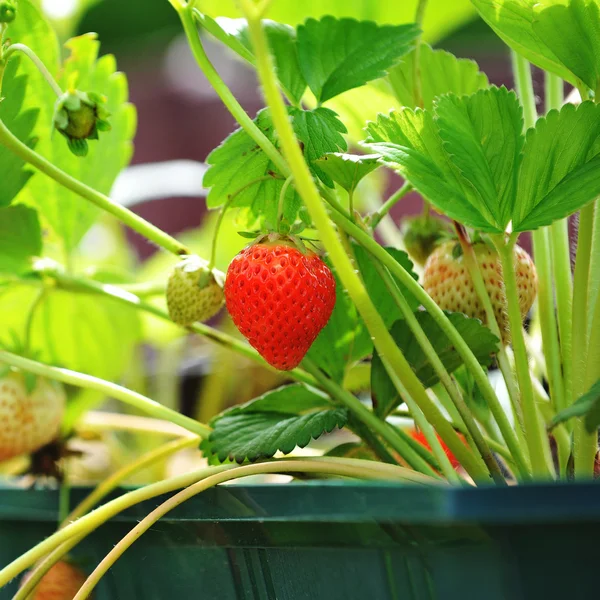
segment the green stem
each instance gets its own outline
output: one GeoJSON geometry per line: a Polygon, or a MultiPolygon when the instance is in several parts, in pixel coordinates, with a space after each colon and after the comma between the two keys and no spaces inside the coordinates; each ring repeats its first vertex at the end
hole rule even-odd
{"type": "Polygon", "coordinates": [[[538,275],[538,307],[547,376],[550,390],[550,398],[557,411],[566,405],[564,394],[565,388],[563,378],[561,360],[561,353],[559,345],[554,300],[554,288],[553,283],[558,286],[558,281],[553,277],[551,259],[550,233],[549,228],[542,228],[532,233],[535,262],[538,275]]]}
{"type": "MultiPolygon", "coordinates": [[[[148,515],[117,543],[99,564],[72,600],[86,600],[100,580],[130,546],[163,517],[176,507],[204,491],[219,484],[244,477],[258,474],[279,473],[315,473],[372,480],[384,480],[395,479],[393,472],[382,473],[371,468],[372,461],[363,461],[348,459],[328,459],[297,460],[297,461],[286,460],[236,467],[228,472],[216,473],[190,486],[164,502],[148,515]]],[[[385,465],[392,469],[398,469],[399,473],[407,470],[400,467],[385,465]]]]}
{"type": "MultiPolygon", "coordinates": [[[[386,268],[381,265],[376,261],[371,262],[383,280],[385,285],[401,312],[406,322],[451,399],[454,406],[465,424],[470,438],[474,443],[476,449],[482,458],[492,477],[497,484],[505,484],[505,480],[489,447],[486,443],[458,388],[440,359],[414,314],[405,298],[386,268]]],[[[436,448],[428,438],[431,449],[436,448]]],[[[416,423],[426,433],[421,424],[416,423]]],[[[443,439],[447,446],[449,440],[443,439]]],[[[412,413],[412,407],[407,405],[412,413]]]]}
{"type": "Polygon", "coordinates": [[[513,234],[507,244],[503,235],[493,236],[493,240],[501,259],[510,328],[523,413],[526,437],[530,455],[533,474],[542,477],[550,477],[550,471],[546,459],[544,445],[548,443],[546,434],[541,425],[540,416],[537,410],[533,393],[532,381],[530,375],[526,349],[522,328],[522,324],[514,264],[514,248],[518,234],[513,234]]]}
{"type": "Polygon", "coordinates": [[[444,313],[425,291],[399,263],[374,240],[361,229],[346,219],[340,213],[332,212],[331,217],[338,226],[349,234],[376,259],[385,266],[398,281],[408,289],[431,315],[453,344],[468,369],[473,375],[475,382],[487,403],[518,468],[520,476],[524,479],[530,479],[530,469],[514,431],[484,371],[471,349],[444,313]]]}
{"type": "Polygon", "coordinates": [[[11,55],[16,52],[20,52],[25,55],[31,60],[55,93],[59,98],[63,95],[63,91],[49,71],[41,60],[32,49],[25,45],[20,43],[16,43],[8,47],[3,56],[4,60],[7,61],[11,55]]]}
{"type": "Polygon", "coordinates": [[[466,229],[459,223],[455,221],[454,224],[463,253],[463,258],[472,281],[476,293],[484,309],[488,326],[500,342],[498,353],[498,364],[506,384],[517,427],[517,431],[520,441],[525,441],[522,437],[524,426],[518,391],[499,327],[491,300],[484,281],[482,271],[468,236],[466,229]]]}
{"type": "Polygon", "coordinates": [[[524,121],[524,128],[528,129],[534,126],[537,119],[537,113],[531,73],[531,67],[528,61],[511,49],[511,60],[515,86],[523,107],[524,121]]]}
{"type": "Polygon", "coordinates": [[[128,209],[114,202],[106,196],[74,178],[55,166],[45,158],[31,149],[10,132],[10,131],[0,119],[0,143],[16,155],[61,185],[116,217],[124,224],[164,249],[177,255],[184,255],[189,254],[189,249],[157,227],[151,224],[128,209]]]}
{"type": "Polygon", "coordinates": [[[399,392],[408,393],[422,409],[431,403],[426,391],[392,338],[347,255],[328,216],[318,191],[295,136],[282,98],[279,93],[267,41],[260,20],[256,18],[251,0],[242,0],[241,4],[247,19],[256,58],[258,71],[263,90],[280,143],[294,176],[296,188],[303,199],[324,246],[341,281],[362,317],[380,355],[386,358],[392,381],[403,384],[399,392]]]}
{"type": "Polygon", "coordinates": [[[375,229],[383,218],[387,215],[393,206],[414,189],[411,184],[405,181],[404,185],[391,195],[377,211],[373,213],[369,221],[371,229],[375,229]]]}
{"type": "Polygon", "coordinates": [[[319,387],[325,391],[335,400],[344,406],[354,415],[356,419],[363,423],[374,433],[378,435],[410,465],[413,469],[433,477],[439,476],[420,455],[416,452],[389,423],[381,420],[363,405],[359,399],[330,379],[309,359],[305,358],[302,363],[307,372],[313,375],[319,387]]]}
{"type": "Polygon", "coordinates": [[[112,474],[106,479],[99,483],[90,494],[79,503],[66,518],[62,520],[62,528],[91,511],[104,498],[115,489],[124,481],[133,474],[154,464],[181,450],[198,445],[199,441],[197,437],[187,437],[173,440],[149,452],[138,458],[133,462],[127,464],[112,474]]]}
{"type": "Polygon", "coordinates": [[[208,437],[211,431],[209,427],[162,405],[138,393],[113,383],[88,375],[62,368],[49,366],[0,349],[0,363],[4,363],[36,374],[45,377],[83,388],[98,391],[108,396],[121,401],[142,411],[156,418],[170,421],[204,438],[208,437]]]}
{"type": "Polygon", "coordinates": [[[215,227],[211,248],[211,253],[209,263],[207,268],[210,272],[214,267],[216,259],[217,247],[217,243],[222,223],[227,210],[230,208],[233,202],[238,195],[250,187],[263,181],[273,180],[271,179],[275,178],[271,175],[265,175],[252,180],[241,187],[231,194],[221,208],[215,227]]]}
{"type": "Polygon", "coordinates": [[[23,354],[27,356],[31,350],[31,342],[34,318],[37,311],[47,294],[47,289],[44,285],[38,292],[32,304],[29,309],[25,325],[23,348],[23,354]]]}
{"type": "Polygon", "coordinates": [[[293,181],[293,175],[290,175],[285,181],[281,189],[279,197],[277,215],[276,223],[278,231],[284,212],[284,207],[285,197],[287,190],[289,186],[293,181]]]}
{"type": "Polygon", "coordinates": [[[244,110],[219,75],[206,54],[196,26],[193,8],[181,4],[175,6],[183,26],[189,44],[197,63],[214,90],[235,119],[244,130],[257,144],[265,153],[283,176],[287,178],[290,174],[290,170],[283,157],[274,145],[257,126],[244,110]]]}
{"type": "MultiPolygon", "coordinates": [[[[81,293],[98,294],[114,299],[120,303],[148,313],[162,320],[172,323],[168,313],[153,305],[142,301],[132,293],[126,292],[114,285],[97,282],[54,270],[43,272],[53,277],[60,288],[81,293]]],[[[238,353],[268,368],[272,369],[251,346],[223,332],[202,323],[194,323],[187,330],[202,336],[211,341],[238,353]]],[[[295,369],[286,373],[288,376],[296,380],[314,386],[316,381],[301,369],[295,369]]]]}
{"type": "MultiPolygon", "coordinates": [[[[575,266],[573,300],[573,348],[577,350],[572,353],[572,370],[573,382],[571,402],[576,401],[586,390],[586,375],[589,344],[588,315],[589,287],[591,256],[593,241],[594,222],[596,215],[596,201],[583,208],[580,212],[577,250],[575,266]]],[[[595,456],[597,445],[597,433],[589,434],[585,427],[584,419],[580,418],[574,424],[574,442],[573,446],[575,477],[588,478],[593,477],[595,456]]]]}
{"type": "Polygon", "coordinates": [[[376,456],[383,462],[390,464],[399,464],[397,459],[392,456],[388,449],[378,436],[373,433],[363,422],[351,415],[349,419],[348,426],[367,446],[369,446],[376,456]]]}

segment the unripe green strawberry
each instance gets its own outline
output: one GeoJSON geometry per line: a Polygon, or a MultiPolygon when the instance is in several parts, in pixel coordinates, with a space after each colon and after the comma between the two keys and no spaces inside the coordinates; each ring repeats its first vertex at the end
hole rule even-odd
{"type": "Polygon", "coordinates": [[[417,215],[419,216],[405,218],[402,222],[402,230],[404,243],[407,251],[414,263],[423,266],[427,259],[437,246],[443,239],[448,237],[448,227],[445,222],[438,218],[430,215],[417,215]]]}
{"type": "MultiPolygon", "coordinates": [[[[33,593],[29,596],[30,600],[73,600],[77,593],[86,581],[86,576],[79,568],[64,560],[61,560],[54,564],[43,577],[36,587],[33,593]]],[[[20,586],[24,585],[28,578],[28,573],[23,578],[20,586]]]]}
{"type": "Polygon", "coordinates": [[[65,391],[60,384],[42,377],[30,378],[28,381],[22,372],[10,369],[0,380],[0,462],[16,456],[32,453],[51,441],[58,435],[65,405],[65,391]],[[28,391],[28,382],[31,383],[28,391]]]}
{"type": "MultiPolygon", "coordinates": [[[[458,242],[450,241],[439,246],[430,256],[426,263],[423,275],[423,287],[440,308],[448,311],[461,312],[470,317],[478,318],[485,323],[486,319],[485,311],[476,293],[458,242]]],[[[480,267],[486,288],[491,300],[504,343],[510,342],[509,327],[501,263],[498,253],[483,242],[472,245],[480,267]]],[[[514,252],[514,262],[521,315],[523,319],[531,307],[537,292],[537,276],[535,266],[529,254],[517,245],[514,252]]]]}
{"type": "Polygon", "coordinates": [[[224,303],[223,284],[223,274],[215,270],[209,271],[207,263],[197,256],[193,255],[187,257],[174,267],[168,281],[166,295],[169,314],[172,320],[179,325],[188,326],[195,322],[208,320],[218,312],[224,303]]]}
{"type": "Polygon", "coordinates": [[[236,326],[252,345],[270,365],[281,370],[291,370],[299,364],[320,332],[327,323],[335,306],[336,294],[335,279],[327,266],[314,252],[298,249],[292,241],[284,239],[251,245],[240,252],[229,265],[225,286],[225,293],[227,308],[236,326]]]}

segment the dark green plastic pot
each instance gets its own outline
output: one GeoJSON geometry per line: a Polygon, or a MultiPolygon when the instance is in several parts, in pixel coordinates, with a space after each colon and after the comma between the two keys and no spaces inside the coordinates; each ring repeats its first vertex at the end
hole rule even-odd
{"type": "MultiPolygon", "coordinates": [[[[466,489],[411,487],[388,484],[361,484],[334,482],[281,485],[231,486],[206,491],[174,511],[136,542],[102,581],[97,590],[96,600],[430,600],[571,600],[599,598],[597,549],[600,545],[600,485],[588,484],[527,486],[508,488],[466,489]]],[[[27,491],[0,488],[0,565],[4,565],[54,531],[58,494],[50,491],[27,491]]],[[[77,556],[89,570],[143,517],[165,497],[132,508],[94,532],[79,548],[77,556]]],[[[16,582],[0,590],[0,600],[10,599],[16,588],[16,582]]],[[[73,502],[82,498],[85,490],[74,490],[73,502]]]]}

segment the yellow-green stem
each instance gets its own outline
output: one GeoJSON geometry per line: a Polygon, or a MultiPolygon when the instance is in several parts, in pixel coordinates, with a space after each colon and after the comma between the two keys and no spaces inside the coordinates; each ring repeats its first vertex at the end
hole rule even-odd
{"type": "Polygon", "coordinates": [[[396,345],[345,252],[327,213],[289,121],[287,110],[278,89],[273,64],[268,45],[260,20],[256,16],[253,4],[250,0],[241,0],[242,7],[247,19],[261,84],[282,149],[294,176],[296,188],[302,198],[319,233],[323,244],[341,281],[362,317],[373,339],[380,356],[384,357],[390,366],[391,375],[400,382],[422,410],[431,402],[425,389],[396,345]]]}
{"type": "Polygon", "coordinates": [[[119,400],[140,410],[156,418],[170,421],[204,438],[210,436],[211,428],[162,405],[138,393],[118,385],[90,375],[80,373],[67,369],[50,366],[17,355],[0,349],[0,362],[32,373],[68,384],[101,392],[109,397],[119,400]]]}
{"type": "Polygon", "coordinates": [[[127,226],[165,250],[177,255],[189,254],[189,250],[185,246],[169,235],[126,208],[114,202],[110,198],[77,180],[54,165],[45,158],[30,148],[13,135],[0,119],[0,143],[24,161],[32,166],[61,185],[114,216],[127,226]]]}
{"type": "Polygon", "coordinates": [[[542,426],[534,398],[532,381],[530,375],[526,348],[522,328],[522,324],[514,264],[514,247],[516,243],[517,235],[513,234],[507,243],[502,234],[492,238],[500,255],[507,302],[507,307],[512,341],[524,420],[526,437],[534,476],[545,478],[550,477],[550,470],[546,460],[546,454],[544,446],[548,444],[548,438],[542,426]]]}
{"type": "Polygon", "coordinates": [[[401,467],[385,465],[389,470],[385,472],[371,468],[372,462],[348,459],[317,458],[306,460],[281,460],[273,462],[237,467],[228,472],[214,474],[188,487],[163,503],[148,515],[129,532],[103,559],[72,600],[86,600],[100,580],[129,547],[156,523],[160,519],[176,507],[209,488],[228,481],[257,474],[280,473],[317,473],[337,476],[381,480],[403,479],[401,475],[413,473],[401,467]]]}
{"type": "Polygon", "coordinates": [[[26,56],[31,60],[58,97],[62,96],[63,92],[59,85],[41,60],[32,49],[25,45],[20,43],[16,43],[9,46],[2,57],[6,62],[14,52],[20,52],[26,56]]]}

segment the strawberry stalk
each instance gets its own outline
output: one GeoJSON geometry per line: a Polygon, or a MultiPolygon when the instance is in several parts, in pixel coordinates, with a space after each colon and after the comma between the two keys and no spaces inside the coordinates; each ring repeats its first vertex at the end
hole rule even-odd
{"type": "Polygon", "coordinates": [[[506,444],[518,469],[518,474],[523,480],[531,478],[530,467],[511,425],[488,379],[486,374],[468,345],[449,320],[444,313],[425,291],[401,265],[374,240],[361,229],[346,219],[339,213],[332,211],[331,217],[336,224],[350,235],[360,244],[414,295],[435,320],[454,345],[466,366],[472,374],[494,417],[506,444]]]}
{"type": "MultiPolygon", "coordinates": [[[[304,202],[340,279],[363,319],[373,339],[380,356],[385,357],[392,381],[397,383],[399,392],[404,396],[409,394],[424,412],[432,403],[425,389],[392,338],[347,255],[329,218],[311,174],[298,144],[276,81],[273,63],[261,21],[251,0],[240,0],[242,9],[247,19],[259,76],[267,103],[283,152],[294,175],[296,188],[304,202]]],[[[474,479],[490,481],[489,475],[478,461],[472,460],[463,465],[474,479]]],[[[466,450],[451,426],[448,436],[453,436],[462,447],[457,451],[466,450]]],[[[474,458],[471,452],[464,458],[474,458]]],[[[426,412],[425,416],[429,419],[431,415],[426,412]]]]}
{"type": "Polygon", "coordinates": [[[405,182],[402,187],[392,194],[377,211],[372,214],[368,223],[373,231],[376,228],[382,219],[388,214],[392,207],[414,189],[411,184],[407,182],[405,182]]]}
{"type": "Polygon", "coordinates": [[[252,475],[275,473],[314,473],[370,480],[408,480],[414,483],[424,483],[428,479],[415,478],[414,472],[397,466],[379,464],[377,469],[373,467],[378,463],[363,460],[319,457],[311,459],[286,459],[265,463],[241,466],[228,471],[212,474],[183,490],[164,502],[142,520],[113,547],[88,578],[73,600],[83,600],[89,596],[97,584],[128,548],[158,521],[178,506],[204,491],[219,484],[252,475]]]}
{"type": "Polygon", "coordinates": [[[121,386],[90,375],[80,373],[67,369],[49,366],[0,349],[0,362],[45,377],[83,388],[97,391],[134,407],[156,418],[170,421],[204,438],[210,436],[211,428],[162,405],[138,393],[121,386]]]}
{"type": "MultiPolygon", "coordinates": [[[[381,265],[376,261],[372,261],[387,288],[401,312],[406,322],[429,361],[453,403],[468,432],[467,439],[472,447],[478,451],[495,481],[498,485],[505,484],[505,480],[492,453],[463,398],[460,391],[443,364],[400,290],[386,268],[381,265]]],[[[436,449],[429,437],[427,439],[432,449],[436,449]]],[[[427,431],[417,422],[419,426],[427,437],[427,431]]],[[[440,443],[435,435],[436,442],[440,443]]]]}
{"type": "Polygon", "coordinates": [[[32,61],[59,99],[63,95],[63,91],[42,61],[32,49],[21,43],[17,43],[9,46],[5,52],[2,55],[5,65],[11,55],[16,52],[20,52],[26,56],[32,61]]]}
{"type": "MultiPolygon", "coordinates": [[[[553,222],[551,226],[551,232],[548,239],[550,248],[556,296],[556,305],[560,342],[560,349],[562,360],[563,390],[562,398],[552,400],[557,411],[561,410],[568,405],[570,391],[572,387],[572,319],[573,285],[571,267],[571,261],[568,218],[553,222]]],[[[560,109],[563,103],[563,79],[546,71],[545,76],[545,84],[546,110],[560,109]]]]}
{"type": "Polygon", "coordinates": [[[551,470],[548,464],[549,451],[548,440],[534,399],[532,382],[530,374],[519,306],[518,292],[514,264],[514,249],[518,234],[513,234],[507,243],[502,235],[493,236],[492,239],[497,249],[501,259],[510,328],[514,353],[525,427],[526,439],[528,446],[533,474],[543,478],[551,477],[551,470]]]}

